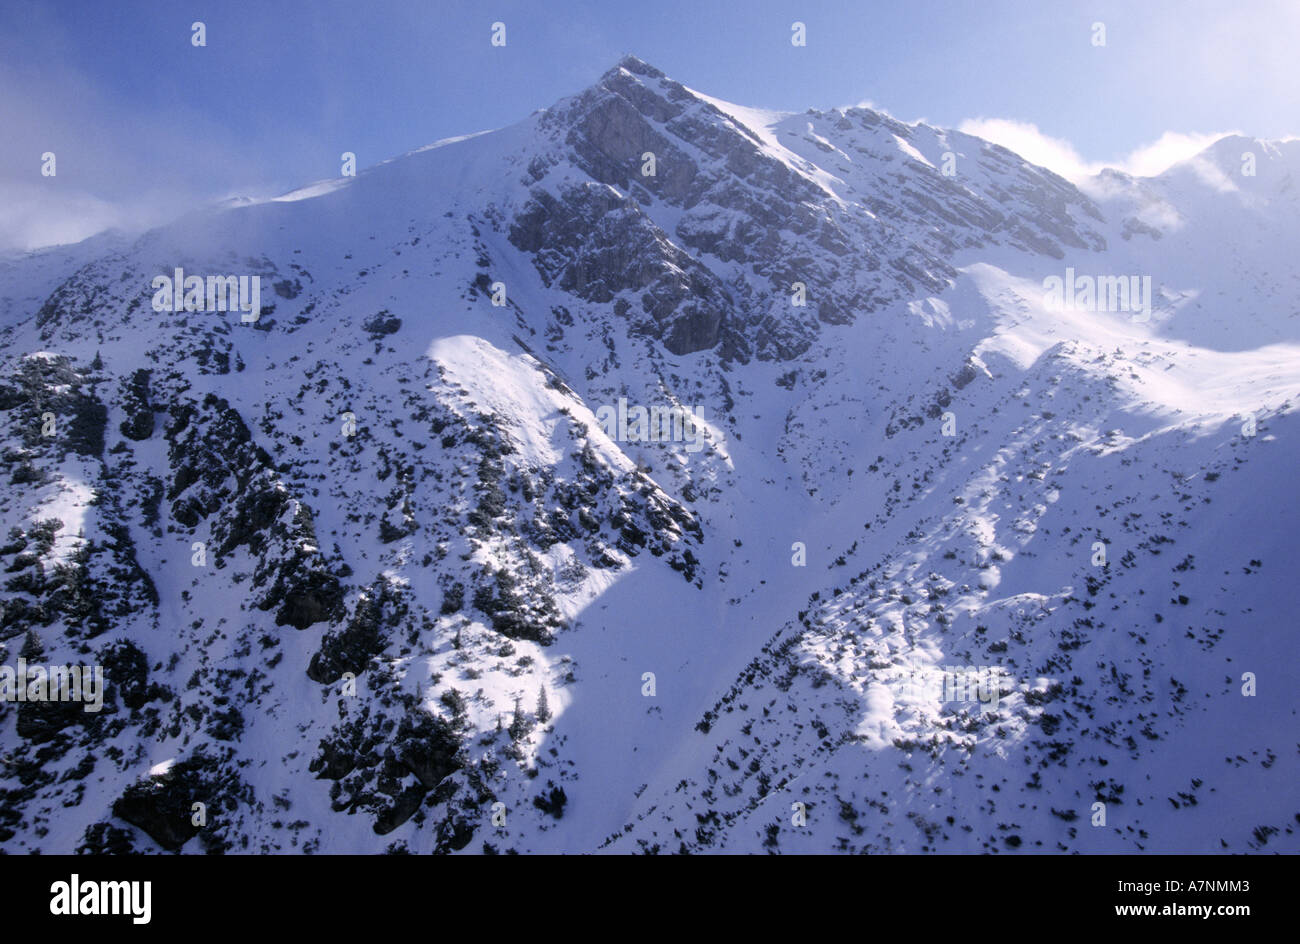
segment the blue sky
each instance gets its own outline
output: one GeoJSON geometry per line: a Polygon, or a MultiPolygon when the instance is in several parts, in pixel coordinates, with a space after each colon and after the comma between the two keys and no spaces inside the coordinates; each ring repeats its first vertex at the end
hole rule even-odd
{"type": "Polygon", "coordinates": [[[205,0],[198,2],[0,0],[0,249],[76,239],[107,225],[142,225],[231,194],[265,196],[338,173],[340,152],[354,150],[362,167],[440,138],[509,124],[591,84],[624,53],[634,53],[691,87],[745,105],[790,110],[871,102],[899,118],[980,131],[1065,174],[1106,162],[1149,171],[1217,133],[1234,130],[1265,138],[1300,134],[1300,4],[1297,0],[1068,2],[1052,0],[907,0],[836,2],[809,0],[627,0],[514,2],[205,0]],[[207,26],[207,48],[192,47],[190,24],[199,19],[207,26]],[[40,177],[40,154],[57,154],[57,178],[40,177]],[[790,45],[790,23],[807,24],[807,47],[790,45]],[[492,22],[506,23],[506,48],[489,43],[492,22]],[[1106,47],[1092,45],[1094,22],[1105,23],[1106,47]]]}

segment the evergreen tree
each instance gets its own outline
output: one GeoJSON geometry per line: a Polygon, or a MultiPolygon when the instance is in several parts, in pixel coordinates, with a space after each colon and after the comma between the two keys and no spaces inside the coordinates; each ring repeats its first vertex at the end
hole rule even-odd
{"type": "Polygon", "coordinates": [[[515,703],[514,716],[511,724],[509,728],[509,734],[513,741],[519,741],[526,737],[530,732],[530,726],[522,710],[521,702],[521,698],[516,697],[515,703]]]}
{"type": "Polygon", "coordinates": [[[41,641],[34,631],[29,630],[20,651],[20,656],[29,662],[38,661],[43,657],[45,651],[41,641]]]}
{"type": "MultiPolygon", "coordinates": [[[[440,699],[442,703],[449,711],[451,716],[450,723],[453,730],[460,731],[468,727],[468,721],[467,704],[463,696],[454,688],[450,688],[441,695],[440,699]]],[[[499,726],[499,715],[498,717],[498,730],[499,726]]]]}
{"type": "Polygon", "coordinates": [[[540,689],[536,712],[537,719],[541,724],[545,724],[551,719],[552,715],[549,709],[545,684],[543,684],[540,689]]]}

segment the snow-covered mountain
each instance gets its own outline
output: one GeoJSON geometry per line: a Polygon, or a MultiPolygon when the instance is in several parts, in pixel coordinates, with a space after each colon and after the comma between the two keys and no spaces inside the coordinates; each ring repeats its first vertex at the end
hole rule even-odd
{"type": "Polygon", "coordinates": [[[2,665],[102,665],[105,705],[0,700],[0,850],[24,851],[541,852],[1298,851],[1297,582],[1285,573],[1300,525],[1288,482],[1300,456],[1299,143],[1227,138],[1154,179],[1107,172],[1079,187],[984,140],[860,108],[783,114],[740,107],[689,89],[629,56],[589,89],[509,128],[447,141],[271,201],[230,203],[132,239],[117,233],[0,262],[0,411],[4,440],[2,665]],[[262,315],[250,324],[236,311],[155,311],[156,280],[174,274],[259,277],[262,315]],[[657,442],[623,428],[639,407],[676,418],[657,442]]]}

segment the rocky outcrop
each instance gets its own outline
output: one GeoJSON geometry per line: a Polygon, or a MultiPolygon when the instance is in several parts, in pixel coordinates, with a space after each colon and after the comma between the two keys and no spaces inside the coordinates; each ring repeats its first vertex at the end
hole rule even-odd
{"type": "Polygon", "coordinates": [[[210,518],[217,567],[240,547],[258,556],[252,586],[261,592],[255,604],[262,610],[275,610],[277,623],[303,629],[316,623],[339,618],[344,590],[331,565],[319,551],[310,507],[292,497],[265,450],[255,444],[241,416],[224,399],[208,394],[201,403],[173,402],[166,430],[173,480],[166,496],[173,501],[172,516],[183,525],[194,529],[202,519],[210,518]]]}
{"type": "Polygon", "coordinates": [[[613,303],[617,297],[634,304],[620,306],[637,331],[660,339],[671,352],[680,355],[715,347],[732,303],[719,279],[675,245],[629,198],[623,197],[609,187],[590,183],[563,190],[558,197],[539,187],[512,225],[509,234],[513,245],[531,253],[543,280],[586,300],[598,303],[613,303]]]}
{"type": "Polygon", "coordinates": [[[201,836],[206,850],[211,853],[222,853],[231,847],[221,815],[253,800],[251,792],[234,771],[219,757],[199,752],[172,765],[164,772],[150,776],[129,786],[113,804],[113,815],[143,831],[161,847],[172,852],[178,851],[195,836],[201,836]]]}
{"type": "Polygon", "coordinates": [[[322,640],[320,650],[313,655],[307,669],[307,676],[320,684],[331,684],[347,673],[357,676],[366,670],[372,658],[380,654],[386,646],[386,615],[395,621],[397,615],[387,582],[381,578],[364,591],[358,600],[354,614],[343,628],[327,633],[322,640]]]}

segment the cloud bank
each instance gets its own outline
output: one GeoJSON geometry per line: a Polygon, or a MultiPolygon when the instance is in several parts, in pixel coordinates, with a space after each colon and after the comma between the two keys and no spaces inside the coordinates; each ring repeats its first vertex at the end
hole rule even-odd
{"type": "Polygon", "coordinates": [[[1136,176],[1148,177],[1158,175],[1177,163],[1192,157],[1222,137],[1240,132],[1190,133],[1167,131],[1154,142],[1137,148],[1125,156],[1113,161],[1091,162],[1084,159],[1069,141],[1047,135],[1032,123],[1000,118],[977,118],[963,121],[957,130],[980,137],[1008,148],[1027,160],[1046,168],[1078,185],[1108,167],[1136,176]]]}

